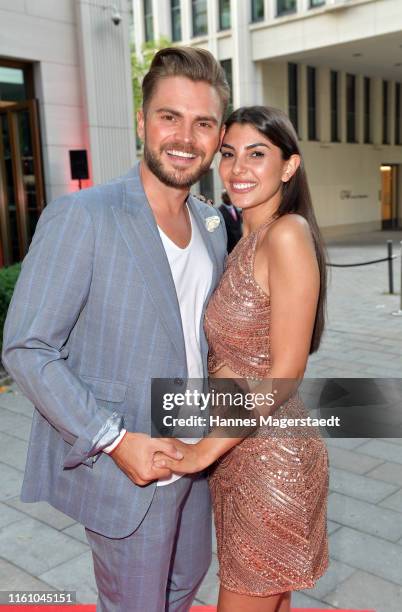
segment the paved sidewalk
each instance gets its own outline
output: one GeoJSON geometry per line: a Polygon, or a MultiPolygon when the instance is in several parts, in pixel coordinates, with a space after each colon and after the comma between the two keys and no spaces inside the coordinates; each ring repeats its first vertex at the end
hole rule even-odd
{"type": "MultiPolygon", "coordinates": [[[[321,377],[402,377],[402,317],[396,317],[391,314],[398,310],[400,302],[401,262],[399,258],[394,261],[394,289],[399,295],[388,295],[388,262],[350,268],[329,268],[329,285],[327,307],[328,316],[326,330],[320,350],[310,358],[307,375],[321,377]]],[[[343,239],[328,244],[328,260],[332,263],[357,263],[387,257],[386,242],[387,238],[393,240],[395,254],[399,255],[402,232],[383,232],[379,231],[343,239]]]]}
{"type": "MultiPolygon", "coordinates": [[[[315,589],[294,594],[293,605],[299,607],[326,608],[369,608],[381,612],[399,612],[402,608],[402,440],[396,439],[328,439],[331,467],[329,507],[330,567],[315,589]]],[[[8,392],[0,394],[0,590],[37,589],[68,589],[77,591],[78,600],[84,603],[96,601],[96,589],[91,567],[91,555],[81,526],[46,504],[21,504],[19,498],[31,421],[32,406],[13,383],[8,392]]],[[[386,263],[362,268],[333,269],[328,303],[329,317],[326,335],[320,351],[311,358],[308,375],[322,377],[402,377],[402,318],[392,317],[391,312],[398,309],[399,296],[387,296],[386,263]]],[[[384,256],[386,235],[377,233],[330,245],[329,252],[330,260],[339,262],[362,261],[384,256]]],[[[197,595],[198,603],[215,604],[218,590],[216,548],[214,544],[213,563],[197,595]]],[[[402,239],[400,234],[391,234],[395,241],[402,239]]]]}

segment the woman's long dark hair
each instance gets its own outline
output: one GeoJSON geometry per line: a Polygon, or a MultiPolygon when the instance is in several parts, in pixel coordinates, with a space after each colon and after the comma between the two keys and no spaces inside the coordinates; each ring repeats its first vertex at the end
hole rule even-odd
{"type": "Polygon", "coordinates": [[[283,183],[282,190],[282,198],[277,215],[282,216],[288,213],[297,213],[304,217],[308,223],[312,234],[320,275],[320,288],[315,320],[310,349],[310,353],[317,351],[324,328],[325,318],[326,292],[327,279],[326,270],[326,260],[324,244],[317,222],[313,207],[309,188],[296,132],[288,116],[279,109],[261,106],[241,107],[232,113],[225,122],[227,131],[234,124],[250,124],[275,145],[281,149],[283,159],[288,160],[294,153],[301,157],[301,164],[289,181],[283,183]]]}

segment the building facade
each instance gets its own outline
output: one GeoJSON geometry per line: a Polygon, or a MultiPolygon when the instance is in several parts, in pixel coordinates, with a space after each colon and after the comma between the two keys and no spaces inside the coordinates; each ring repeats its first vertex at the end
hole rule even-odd
{"type": "MultiPolygon", "coordinates": [[[[288,113],[299,135],[319,223],[327,235],[337,235],[402,225],[402,2],[398,0],[133,0],[136,48],[139,53],[144,41],[165,36],[177,44],[193,45],[209,49],[222,63],[232,87],[232,103],[235,108],[243,105],[262,104],[279,107],[288,113]]],[[[215,167],[199,187],[219,201],[221,187],[215,167]]]]}
{"type": "Polygon", "coordinates": [[[0,5],[0,266],[20,261],[26,252],[43,206],[59,195],[108,180],[125,172],[133,164],[135,156],[134,119],[131,77],[129,32],[131,21],[132,3],[128,0],[1,0],[0,5]]]}

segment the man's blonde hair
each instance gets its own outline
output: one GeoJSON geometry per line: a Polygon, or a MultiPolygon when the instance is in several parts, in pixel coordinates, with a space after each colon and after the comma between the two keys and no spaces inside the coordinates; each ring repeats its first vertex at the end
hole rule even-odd
{"type": "Polygon", "coordinates": [[[202,81],[207,83],[214,87],[218,93],[222,104],[222,118],[224,117],[230,96],[230,89],[224,71],[222,67],[209,51],[203,49],[190,47],[170,47],[159,50],[155,55],[148,72],[145,76],[142,83],[143,107],[145,114],[157,84],[160,79],[173,76],[179,76],[187,78],[193,81],[202,81]]]}

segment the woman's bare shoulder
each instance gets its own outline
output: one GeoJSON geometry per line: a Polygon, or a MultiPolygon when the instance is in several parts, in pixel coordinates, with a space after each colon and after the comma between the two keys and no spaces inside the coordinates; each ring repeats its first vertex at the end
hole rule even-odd
{"type": "Polygon", "coordinates": [[[267,232],[264,241],[266,248],[271,250],[274,249],[294,246],[295,247],[299,244],[311,243],[312,237],[310,227],[308,222],[302,215],[295,213],[283,215],[273,223],[267,232]]]}
{"type": "Polygon", "coordinates": [[[290,235],[308,232],[310,232],[308,221],[301,215],[297,213],[289,213],[281,216],[272,224],[271,228],[270,235],[276,235],[285,233],[289,233],[290,235]]]}

